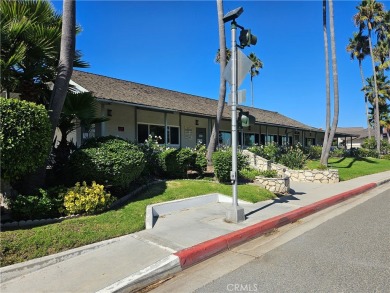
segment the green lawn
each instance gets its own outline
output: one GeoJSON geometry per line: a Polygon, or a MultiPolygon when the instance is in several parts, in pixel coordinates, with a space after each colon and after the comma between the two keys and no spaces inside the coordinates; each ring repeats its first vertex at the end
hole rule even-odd
{"type": "MultiPolygon", "coordinates": [[[[351,158],[329,158],[329,168],[338,169],[339,171],[340,181],[344,181],[348,180],[362,176],[386,171],[390,171],[390,160],[371,158],[351,158]]],[[[308,161],[306,165],[308,169],[316,169],[320,165],[319,161],[308,161]]]]}
{"type": "MultiPolygon", "coordinates": [[[[225,185],[212,182],[191,180],[172,180],[174,181],[161,182],[151,186],[146,190],[142,192],[127,205],[119,209],[103,213],[99,215],[82,217],[66,220],[60,223],[52,224],[39,227],[1,232],[1,266],[4,266],[59,252],[89,244],[136,232],[144,229],[146,206],[151,204],[217,192],[226,195],[231,195],[232,190],[231,185],[225,185]]],[[[239,198],[251,202],[257,202],[274,198],[274,194],[262,188],[252,185],[238,185],[239,198]]]]}

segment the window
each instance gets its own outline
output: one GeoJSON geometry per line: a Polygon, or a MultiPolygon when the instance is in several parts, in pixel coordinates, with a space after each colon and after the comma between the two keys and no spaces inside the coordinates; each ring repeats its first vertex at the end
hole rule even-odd
{"type": "MultiPolygon", "coordinates": [[[[165,142],[165,127],[160,125],[138,124],[138,142],[141,143],[145,142],[145,140],[147,140],[150,134],[153,138],[157,137],[158,139],[158,143],[160,144],[164,144],[165,142]]],[[[169,126],[167,126],[167,144],[179,144],[179,127],[169,126]]]]}
{"type": "Polygon", "coordinates": [[[277,135],[265,135],[265,144],[269,144],[272,143],[277,142],[277,135]]]}
{"type": "Polygon", "coordinates": [[[219,134],[219,144],[226,145],[226,146],[230,146],[231,144],[231,133],[229,132],[220,131],[219,134]]]}
{"type": "Polygon", "coordinates": [[[247,146],[252,146],[256,144],[259,144],[259,134],[247,133],[245,133],[244,136],[244,145],[247,146]]]}

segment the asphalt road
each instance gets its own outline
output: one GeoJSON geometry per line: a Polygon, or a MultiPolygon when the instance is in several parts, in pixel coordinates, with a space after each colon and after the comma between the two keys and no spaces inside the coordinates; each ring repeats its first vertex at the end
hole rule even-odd
{"type": "Polygon", "coordinates": [[[390,292],[390,191],[389,189],[346,212],[341,214],[279,247],[200,288],[194,292],[390,292]]]}

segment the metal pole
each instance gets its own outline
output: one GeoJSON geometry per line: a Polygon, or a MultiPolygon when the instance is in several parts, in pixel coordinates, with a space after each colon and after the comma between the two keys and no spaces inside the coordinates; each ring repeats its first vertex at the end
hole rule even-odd
{"type": "Polygon", "coordinates": [[[244,209],[238,206],[238,187],[237,156],[237,143],[238,145],[237,125],[237,65],[238,67],[237,58],[236,33],[236,24],[234,19],[231,24],[232,40],[231,39],[232,45],[232,98],[231,117],[232,139],[232,169],[231,173],[232,187],[232,192],[233,196],[232,201],[232,206],[231,210],[228,210],[226,216],[226,221],[229,222],[236,223],[241,222],[245,220],[245,216],[244,209]]]}
{"type": "Polygon", "coordinates": [[[231,112],[232,142],[232,163],[233,181],[233,188],[232,192],[233,196],[233,206],[238,206],[237,193],[237,134],[237,57],[236,34],[236,30],[237,28],[234,20],[231,25],[232,62],[232,105],[231,112]]]}

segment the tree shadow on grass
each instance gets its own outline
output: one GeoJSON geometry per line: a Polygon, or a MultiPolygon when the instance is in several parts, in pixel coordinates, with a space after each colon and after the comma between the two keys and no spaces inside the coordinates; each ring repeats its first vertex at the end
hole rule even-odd
{"type": "MultiPolygon", "coordinates": [[[[378,164],[378,162],[376,162],[367,158],[358,158],[354,157],[352,161],[346,166],[333,166],[334,167],[340,169],[344,169],[351,168],[356,161],[363,161],[372,164],[378,164]]],[[[342,161],[343,160],[340,160],[335,162],[330,163],[331,167],[333,164],[336,164],[342,161]]],[[[345,158],[342,159],[344,160],[345,158]]]]}

